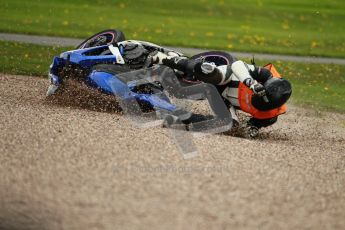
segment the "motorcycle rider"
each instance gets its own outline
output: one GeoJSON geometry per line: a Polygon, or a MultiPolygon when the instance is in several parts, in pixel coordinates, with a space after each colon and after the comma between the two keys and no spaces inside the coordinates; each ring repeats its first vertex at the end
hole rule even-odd
{"type": "Polygon", "coordinates": [[[236,114],[236,110],[239,109],[251,115],[248,125],[257,129],[269,126],[273,124],[277,121],[278,116],[286,112],[286,106],[285,104],[290,97],[292,92],[291,84],[286,79],[280,78],[279,74],[273,75],[271,71],[265,68],[246,63],[233,57],[229,64],[217,66],[213,63],[205,61],[201,58],[197,59],[189,59],[185,57],[181,57],[174,55],[171,56],[161,52],[155,52],[151,57],[153,63],[158,64],[162,64],[176,70],[181,71],[186,75],[194,80],[197,80],[215,85],[222,96],[232,115],[235,124],[239,125],[239,120],[236,114]]]}

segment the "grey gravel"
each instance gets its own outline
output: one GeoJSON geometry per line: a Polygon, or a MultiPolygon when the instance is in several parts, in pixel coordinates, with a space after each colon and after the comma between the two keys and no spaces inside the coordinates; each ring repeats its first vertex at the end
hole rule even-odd
{"type": "Polygon", "coordinates": [[[23,76],[0,75],[0,229],[209,229],[345,229],[345,115],[335,113],[317,112],[289,105],[288,113],[280,118],[278,124],[264,130],[258,140],[251,140],[225,135],[215,135],[194,139],[201,154],[196,158],[184,161],[177,148],[169,138],[168,130],[163,128],[137,129],[119,112],[97,102],[92,94],[68,93],[59,100],[47,100],[44,95],[48,84],[46,79],[23,76]]]}

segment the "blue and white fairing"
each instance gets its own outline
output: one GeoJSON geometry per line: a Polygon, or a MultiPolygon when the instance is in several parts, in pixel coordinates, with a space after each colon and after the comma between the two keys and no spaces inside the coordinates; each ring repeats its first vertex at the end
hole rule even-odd
{"type": "Polygon", "coordinates": [[[143,102],[149,105],[153,108],[174,111],[178,108],[175,105],[171,104],[169,99],[163,92],[154,94],[147,94],[134,92],[132,91],[135,85],[128,85],[116,77],[116,74],[112,74],[107,72],[92,70],[93,65],[104,64],[124,65],[126,64],[122,56],[123,54],[123,49],[110,45],[104,45],[85,49],[81,49],[64,52],[58,57],[54,57],[53,61],[50,67],[49,76],[51,84],[48,89],[47,95],[53,95],[62,83],[62,79],[59,75],[63,69],[70,67],[80,69],[86,72],[87,74],[83,79],[86,84],[93,88],[98,89],[107,94],[110,94],[119,97],[120,100],[128,100],[134,98],[139,102],[143,102]]]}
{"type": "Polygon", "coordinates": [[[151,94],[137,93],[132,91],[136,85],[131,84],[127,84],[122,81],[115,75],[106,72],[98,71],[92,71],[88,78],[88,85],[94,88],[99,88],[105,93],[114,95],[118,97],[123,101],[130,100],[134,98],[139,101],[148,104],[153,108],[157,108],[166,110],[170,111],[174,111],[178,108],[175,105],[171,104],[169,98],[162,92],[151,94]]]}

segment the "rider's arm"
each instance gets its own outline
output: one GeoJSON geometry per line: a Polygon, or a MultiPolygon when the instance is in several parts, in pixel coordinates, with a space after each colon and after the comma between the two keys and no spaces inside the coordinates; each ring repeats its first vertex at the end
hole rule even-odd
{"type": "Polygon", "coordinates": [[[262,84],[266,83],[265,82],[273,77],[271,72],[268,69],[260,67],[254,67],[256,68],[252,71],[250,71],[251,73],[252,78],[261,83],[262,84]]]}
{"type": "Polygon", "coordinates": [[[231,69],[236,77],[243,83],[247,84],[248,86],[247,81],[252,81],[253,79],[262,84],[263,84],[268,80],[273,77],[271,72],[268,69],[260,67],[256,67],[253,65],[249,65],[244,62],[239,60],[235,62],[231,65],[231,69]]]}
{"type": "Polygon", "coordinates": [[[261,83],[256,81],[255,80],[252,76],[255,75],[260,75],[258,74],[254,74],[255,70],[255,68],[253,65],[249,65],[242,61],[238,60],[231,65],[231,69],[233,73],[238,79],[240,81],[243,83],[254,92],[254,94],[261,96],[265,95],[265,89],[261,83]]]}
{"type": "Polygon", "coordinates": [[[253,82],[253,79],[249,71],[250,71],[250,69],[248,65],[242,61],[240,60],[238,60],[231,64],[231,69],[233,73],[239,81],[243,83],[248,86],[250,86],[251,82],[253,82]]]}

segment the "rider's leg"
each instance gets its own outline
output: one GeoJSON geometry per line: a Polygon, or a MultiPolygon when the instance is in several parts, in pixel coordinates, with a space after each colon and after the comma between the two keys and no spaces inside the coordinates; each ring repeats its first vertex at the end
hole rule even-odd
{"type": "Polygon", "coordinates": [[[153,63],[166,65],[171,68],[182,72],[189,78],[190,78],[215,85],[224,85],[230,81],[231,75],[228,66],[217,66],[213,63],[205,62],[201,59],[189,59],[185,57],[173,56],[166,55],[166,54],[161,52],[157,52],[151,57],[153,63]]]}
{"type": "Polygon", "coordinates": [[[183,57],[168,57],[162,60],[162,64],[163,64],[170,67],[171,68],[181,71],[187,75],[188,77],[193,76],[193,79],[208,83],[215,85],[219,85],[224,81],[225,77],[225,73],[222,73],[221,69],[218,68],[215,64],[206,62],[202,62],[202,60],[196,60],[190,59],[183,57]]]}

